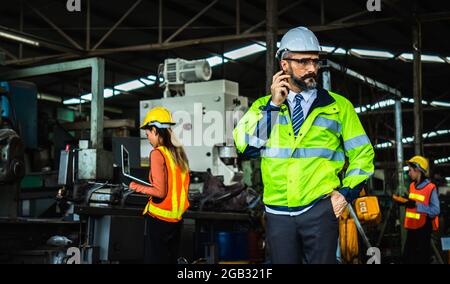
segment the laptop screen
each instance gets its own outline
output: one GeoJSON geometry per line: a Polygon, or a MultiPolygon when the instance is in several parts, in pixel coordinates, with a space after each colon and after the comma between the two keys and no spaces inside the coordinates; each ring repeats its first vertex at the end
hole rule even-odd
{"type": "Polygon", "coordinates": [[[126,174],[130,175],[130,167],[129,158],[129,154],[126,148],[122,145],[122,160],[123,172],[126,174]]]}

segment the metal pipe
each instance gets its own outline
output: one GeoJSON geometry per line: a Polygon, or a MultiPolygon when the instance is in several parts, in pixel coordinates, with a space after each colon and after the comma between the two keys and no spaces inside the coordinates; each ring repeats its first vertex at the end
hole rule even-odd
{"type": "Polygon", "coordinates": [[[187,27],[196,20],[202,15],[206,12],[214,5],[219,1],[217,0],[215,0],[209,4],[203,9],[193,17],[187,22],[164,41],[164,43],[168,43],[180,33],[187,27]]]}
{"type": "Polygon", "coordinates": [[[159,0],[159,9],[158,26],[158,43],[162,44],[163,32],[162,26],[163,24],[163,8],[162,4],[163,4],[162,0],[159,0]]]}
{"type": "Polygon", "coordinates": [[[417,18],[412,30],[413,36],[413,82],[414,114],[414,151],[416,155],[423,155],[423,144],[422,133],[423,123],[422,98],[422,76],[421,53],[421,25],[417,18]]]}
{"type": "Polygon", "coordinates": [[[52,21],[41,12],[30,4],[28,3],[26,4],[40,17],[46,22],[59,34],[63,37],[76,48],[80,50],[83,48],[74,40],[69,36],[59,27],[52,21]]]}
{"type": "MultiPolygon", "coordinates": [[[[450,147],[450,142],[444,142],[440,143],[424,143],[424,148],[437,148],[437,147],[441,148],[450,147]]],[[[397,148],[396,145],[394,146],[389,146],[381,148],[374,148],[377,150],[383,150],[397,148]]],[[[415,146],[413,145],[408,144],[406,145],[402,145],[403,148],[412,148],[415,146]]]]}
{"type": "Polygon", "coordinates": [[[372,246],[367,236],[364,231],[360,222],[356,214],[353,209],[352,205],[348,203],[347,207],[351,216],[353,219],[358,231],[360,234],[367,248],[371,248],[372,246]]]}
{"type": "MultiPolygon", "coordinates": [[[[20,7],[19,24],[19,28],[20,32],[23,32],[24,19],[23,6],[23,0],[20,0],[20,7]]],[[[19,45],[19,58],[22,59],[23,55],[23,45],[21,42],[19,45]]]]}
{"type": "Polygon", "coordinates": [[[104,59],[100,58],[96,58],[95,63],[92,65],[91,82],[92,99],[91,104],[91,126],[90,137],[93,149],[103,149],[103,130],[104,98],[104,83],[105,67],[105,63],[104,59]]]}
{"type": "Polygon", "coordinates": [[[403,147],[402,142],[403,136],[402,119],[402,115],[401,102],[398,98],[395,102],[395,121],[396,139],[397,161],[397,173],[398,181],[397,190],[397,194],[403,194],[404,185],[403,168],[403,163],[404,159],[403,152],[403,147]]]}
{"type": "Polygon", "coordinates": [[[87,5],[87,10],[86,27],[86,50],[89,51],[90,49],[90,15],[90,0],[87,0],[86,7],[87,5]]]}
{"type": "Polygon", "coordinates": [[[53,102],[60,103],[63,101],[61,97],[51,95],[42,93],[38,93],[37,99],[38,98],[40,100],[44,100],[53,102]]]}
{"type": "Polygon", "coordinates": [[[272,83],[272,77],[274,73],[275,69],[275,55],[277,44],[277,31],[278,27],[277,18],[277,0],[267,0],[266,3],[266,45],[267,49],[266,54],[266,94],[270,92],[270,87],[272,83]]]}
{"type": "MultiPolygon", "coordinates": [[[[18,60],[18,59],[14,54],[7,50],[1,47],[0,46],[0,51],[1,51],[6,55],[4,56],[8,56],[14,60],[18,60]]],[[[7,61],[6,61],[1,64],[4,65],[5,65],[7,61]]]]}
{"type": "Polygon", "coordinates": [[[321,0],[320,4],[321,6],[321,25],[324,25],[325,23],[325,9],[324,0],[321,0]]]}
{"type": "Polygon", "coordinates": [[[344,73],[350,76],[358,79],[362,81],[367,84],[374,86],[380,89],[388,92],[398,97],[402,96],[401,95],[399,90],[389,86],[385,84],[366,76],[355,71],[342,65],[337,63],[330,60],[327,60],[327,64],[326,65],[334,69],[344,73]]]}
{"type": "MultiPolygon", "coordinates": [[[[305,1],[306,0],[297,0],[299,1],[295,1],[288,5],[283,7],[284,8],[277,12],[278,17],[288,11],[292,11],[293,8],[298,5],[305,1]]],[[[267,19],[265,19],[254,25],[243,32],[243,34],[248,34],[262,26],[267,22],[267,19]]],[[[285,31],[278,34],[283,34],[287,32],[287,30],[285,31]]],[[[267,2],[266,3],[267,5],[267,2]]]]}
{"type": "MultiPolygon", "coordinates": [[[[391,109],[385,109],[383,110],[372,110],[369,112],[363,112],[359,113],[360,116],[377,115],[382,115],[395,113],[395,110],[391,109]]],[[[424,112],[430,112],[439,111],[448,110],[448,108],[440,107],[426,107],[421,110],[424,112]]],[[[405,113],[414,112],[414,109],[412,108],[402,108],[402,112],[405,113]]]]}
{"type": "Polygon", "coordinates": [[[0,25],[0,34],[5,37],[11,40],[29,44],[30,46],[39,47],[44,47],[49,49],[58,51],[63,52],[67,52],[76,55],[86,55],[80,50],[68,47],[62,44],[47,40],[43,38],[32,35],[10,28],[0,25]]]}
{"type": "Polygon", "coordinates": [[[142,0],[137,0],[126,12],[108,31],[94,46],[92,49],[93,50],[97,49],[97,47],[101,45],[117,27],[121,24],[134,9],[140,4],[142,0]]]}
{"type": "MultiPolygon", "coordinates": [[[[265,31],[259,31],[261,32],[245,33],[245,32],[238,35],[229,35],[183,40],[172,42],[142,44],[138,45],[121,47],[117,48],[99,49],[88,53],[89,56],[98,56],[121,52],[122,52],[157,50],[165,50],[189,46],[212,43],[250,39],[262,38],[266,35],[265,31]]],[[[310,30],[314,32],[336,30],[354,27],[374,24],[395,21],[399,18],[390,17],[390,18],[375,19],[360,21],[352,23],[345,23],[334,25],[329,25],[309,26],[310,30]]],[[[282,35],[288,31],[288,29],[279,29],[277,32],[278,35],[282,35]]]]}
{"type": "Polygon", "coordinates": [[[89,59],[84,59],[66,62],[44,65],[16,70],[7,72],[0,74],[0,78],[3,80],[21,79],[24,78],[40,76],[49,74],[69,71],[82,69],[91,68],[97,63],[98,58],[87,58],[89,59]]]}
{"type": "MultiPolygon", "coordinates": [[[[403,139],[402,119],[401,100],[397,98],[395,102],[395,115],[396,137],[397,161],[396,165],[398,182],[397,185],[397,194],[401,196],[405,193],[404,187],[403,164],[404,159],[403,152],[402,137],[403,139]]],[[[401,247],[403,252],[404,245],[406,240],[406,231],[403,226],[401,226],[400,233],[401,247]]],[[[404,220],[405,212],[405,208],[402,206],[400,206],[399,211],[399,215],[400,223],[403,224],[404,220]]]]}
{"type": "MultiPolygon", "coordinates": [[[[343,23],[351,19],[355,18],[368,14],[372,13],[371,12],[367,10],[362,10],[364,11],[357,12],[353,14],[347,16],[334,20],[333,21],[328,23],[328,25],[332,25],[339,24],[343,23]]],[[[324,25],[324,23],[321,24],[324,25]]]]}
{"type": "Polygon", "coordinates": [[[240,34],[240,0],[236,0],[236,33],[237,35],[240,34]]]}

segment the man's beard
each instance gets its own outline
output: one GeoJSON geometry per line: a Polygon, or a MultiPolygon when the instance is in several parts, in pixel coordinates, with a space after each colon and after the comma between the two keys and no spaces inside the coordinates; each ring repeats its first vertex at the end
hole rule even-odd
{"type": "Polygon", "coordinates": [[[293,84],[297,86],[299,88],[303,90],[311,90],[316,88],[317,86],[317,75],[313,73],[308,74],[302,77],[296,77],[293,73],[291,68],[290,73],[293,84]]]}

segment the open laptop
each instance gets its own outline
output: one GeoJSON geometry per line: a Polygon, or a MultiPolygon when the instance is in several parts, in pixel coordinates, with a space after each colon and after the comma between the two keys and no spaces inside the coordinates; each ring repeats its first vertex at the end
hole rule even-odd
{"type": "Polygon", "coordinates": [[[135,177],[130,174],[130,164],[129,153],[128,151],[122,143],[121,148],[121,153],[122,167],[122,171],[123,175],[135,181],[148,186],[153,186],[150,183],[135,177]]]}

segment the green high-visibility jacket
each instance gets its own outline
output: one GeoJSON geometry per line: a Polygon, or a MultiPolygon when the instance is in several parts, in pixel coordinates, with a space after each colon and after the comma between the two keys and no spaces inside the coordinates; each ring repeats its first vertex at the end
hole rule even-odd
{"type": "Polygon", "coordinates": [[[365,181],[374,173],[373,157],[374,151],[351,102],[342,96],[322,89],[318,89],[317,96],[296,137],[294,135],[289,109],[286,102],[279,107],[275,107],[270,104],[271,95],[262,97],[255,101],[245,115],[241,118],[233,132],[234,140],[238,151],[242,153],[257,153],[261,158],[261,171],[264,187],[263,202],[267,205],[290,208],[296,208],[306,206],[337,189],[350,201],[356,197],[365,181]],[[337,174],[343,169],[347,157],[348,165],[342,182],[337,174]]]}

